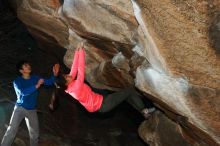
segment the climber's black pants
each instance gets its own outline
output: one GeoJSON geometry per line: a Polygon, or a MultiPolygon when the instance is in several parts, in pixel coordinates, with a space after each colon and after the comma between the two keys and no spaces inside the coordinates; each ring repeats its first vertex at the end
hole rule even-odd
{"type": "Polygon", "coordinates": [[[98,94],[102,94],[104,98],[103,97],[103,101],[101,107],[98,111],[101,112],[107,112],[113,109],[118,105],[124,101],[126,101],[136,109],[139,111],[142,111],[145,107],[144,103],[143,102],[137,93],[137,91],[132,87],[128,88],[126,88],[120,91],[109,94],[105,94],[104,90],[103,90],[98,94]]]}

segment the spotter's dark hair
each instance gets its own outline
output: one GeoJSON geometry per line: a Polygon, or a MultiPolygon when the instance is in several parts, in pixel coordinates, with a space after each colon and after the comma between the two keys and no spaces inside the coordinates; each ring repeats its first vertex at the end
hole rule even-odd
{"type": "Polygon", "coordinates": [[[30,64],[30,62],[26,60],[21,60],[23,61],[19,61],[16,65],[16,68],[19,73],[19,70],[21,70],[23,65],[26,64],[30,64]]]}

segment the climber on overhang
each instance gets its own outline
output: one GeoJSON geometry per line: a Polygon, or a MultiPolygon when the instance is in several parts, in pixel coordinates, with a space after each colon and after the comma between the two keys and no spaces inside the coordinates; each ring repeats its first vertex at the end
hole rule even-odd
{"type": "Polygon", "coordinates": [[[65,92],[72,96],[73,98],[77,100],[86,108],[88,112],[95,112],[97,111],[103,113],[108,112],[115,108],[118,105],[124,101],[126,101],[132,106],[140,112],[142,113],[145,118],[148,118],[155,109],[154,107],[148,108],[147,109],[142,100],[137,92],[134,87],[129,87],[124,89],[120,91],[109,94],[105,94],[104,90],[102,89],[98,89],[91,87],[87,84],[84,82],[85,58],[84,44],[80,43],[77,47],[74,56],[72,65],[71,70],[69,74],[64,74],[61,76],[63,83],[61,86],[65,86],[64,87],[65,92]]]}

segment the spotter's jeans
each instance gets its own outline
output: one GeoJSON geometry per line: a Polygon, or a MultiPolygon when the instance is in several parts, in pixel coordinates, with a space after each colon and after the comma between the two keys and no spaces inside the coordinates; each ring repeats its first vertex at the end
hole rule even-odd
{"type": "Polygon", "coordinates": [[[17,132],[20,124],[23,119],[25,118],[26,123],[29,131],[30,141],[30,146],[36,146],[38,145],[39,129],[38,118],[36,110],[28,110],[23,108],[23,107],[15,105],[14,110],[11,117],[10,123],[4,136],[1,143],[1,146],[11,146],[11,145],[13,142],[17,132]]]}

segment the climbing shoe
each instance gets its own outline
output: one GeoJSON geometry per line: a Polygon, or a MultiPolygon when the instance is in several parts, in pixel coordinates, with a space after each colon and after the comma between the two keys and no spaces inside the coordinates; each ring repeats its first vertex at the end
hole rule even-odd
{"type": "Polygon", "coordinates": [[[151,108],[146,108],[142,110],[142,115],[146,118],[144,119],[148,119],[154,111],[155,111],[157,110],[153,107],[151,108]]]}

